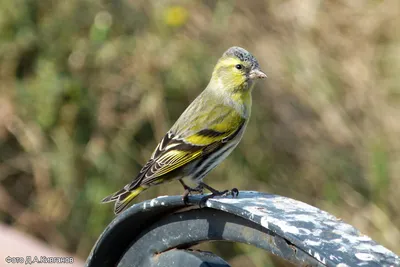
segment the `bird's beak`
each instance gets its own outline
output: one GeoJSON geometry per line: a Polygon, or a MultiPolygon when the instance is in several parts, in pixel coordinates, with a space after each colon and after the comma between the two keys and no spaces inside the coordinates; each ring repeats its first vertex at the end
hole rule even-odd
{"type": "Polygon", "coordinates": [[[250,79],[262,79],[267,78],[267,75],[259,69],[254,69],[250,71],[249,76],[250,79]]]}

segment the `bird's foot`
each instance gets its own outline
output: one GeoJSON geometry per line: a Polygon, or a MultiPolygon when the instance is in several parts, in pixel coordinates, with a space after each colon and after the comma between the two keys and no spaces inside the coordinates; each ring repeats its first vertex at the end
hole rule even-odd
{"type": "Polygon", "coordinates": [[[233,197],[237,197],[239,194],[239,190],[236,188],[232,188],[234,189],[221,191],[215,190],[214,191],[213,189],[212,194],[205,196],[201,199],[199,203],[199,207],[202,208],[206,206],[206,204],[207,200],[216,196],[221,196],[223,197],[231,195],[233,197]]]}
{"type": "Polygon", "coordinates": [[[239,193],[239,190],[236,188],[232,188],[229,193],[231,193],[229,194],[233,196],[231,197],[238,197],[239,193]]]}
{"type": "Polygon", "coordinates": [[[182,194],[182,199],[185,205],[188,205],[188,196],[194,192],[196,193],[203,194],[203,187],[200,186],[200,185],[195,188],[192,188],[186,185],[184,185],[184,189],[185,189],[183,196],[182,194]]]}

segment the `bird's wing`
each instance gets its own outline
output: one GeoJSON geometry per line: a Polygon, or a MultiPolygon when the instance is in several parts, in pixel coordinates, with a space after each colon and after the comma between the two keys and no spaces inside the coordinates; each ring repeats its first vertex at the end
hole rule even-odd
{"type": "Polygon", "coordinates": [[[195,116],[192,121],[187,122],[186,126],[187,130],[177,131],[173,127],[163,138],[153,153],[149,161],[145,164],[136,178],[133,182],[125,187],[126,190],[131,190],[139,185],[150,184],[160,179],[159,177],[177,169],[189,163],[198,158],[205,153],[210,153],[234,137],[238,133],[245,123],[245,119],[240,116],[234,109],[225,109],[223,113],[220,109],[209,112],[207,117],[195,116]],[[204,125],[200,127],[198,124],[204,125]]]}

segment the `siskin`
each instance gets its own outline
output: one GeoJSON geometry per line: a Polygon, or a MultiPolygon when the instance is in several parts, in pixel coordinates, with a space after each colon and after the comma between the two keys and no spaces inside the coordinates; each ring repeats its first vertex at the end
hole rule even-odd
{"type": "MultiPolygon", "coordinates": [[[[189,105],[158,145],[150,158],[133,181],[120,190],[102,200],[103,203],[115,201],[114,213],[118,214],[139,194],[151,186],[178,179],[186,191],[182,197],[184,202],[187,203],[189,192],[202,192],[204,188],[213,193],[205,198],[228,194],[228,190],[220,192],[214,189],[202,181],[205,176],[230,154],[240,141],[250,117],[252,101],[251,93],[256,80],[268,77],[260,69],[259,64],[255,57],[243,48],[237,47],[231,47],[221,57],[214,68],[210,82],[203,92],[189,105]],[[198,186],[193,189],[184,183],[188,181],[193,182],[198,186]]],[[[238,193],[237,189],[232,189],[231,194],[238,193]]]]}

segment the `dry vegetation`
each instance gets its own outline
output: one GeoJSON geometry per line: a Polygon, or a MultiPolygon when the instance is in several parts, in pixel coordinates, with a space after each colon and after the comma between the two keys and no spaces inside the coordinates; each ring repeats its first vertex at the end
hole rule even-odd
{"type": "MultiPolygon", "coordinates": [[[[206,85],[216,60],[225,49],[233,45],[243,46],[255,54],[270,79],[259,83],[254,93],[253,116],[241,145],[223,164],[209,175],[206,181],[217,188],[233,187],[270,192],[301,200],[326,210],[355,226],[396,253],[400,253],[400,108],[400,2],[396,0],[344,1],[291,0],[249,1],[143,1],[131,0],[103,1],[76,0],[61,1],[5,0],[0,4],[0,221],[85,258],[100,233],[113,217],[111,205],[99,205],[100,199],[128,182],[138,171],[164,133],[189,103],[206,85]]],[[[242,246],[218,245],[213,248],[238,264],[243,261],[267,267],[269,259],[263,252],[242,246]]],[[[147,190],[138,201],[159,195],[182,193],[181,187],[175,183],[147,190]]]]}

